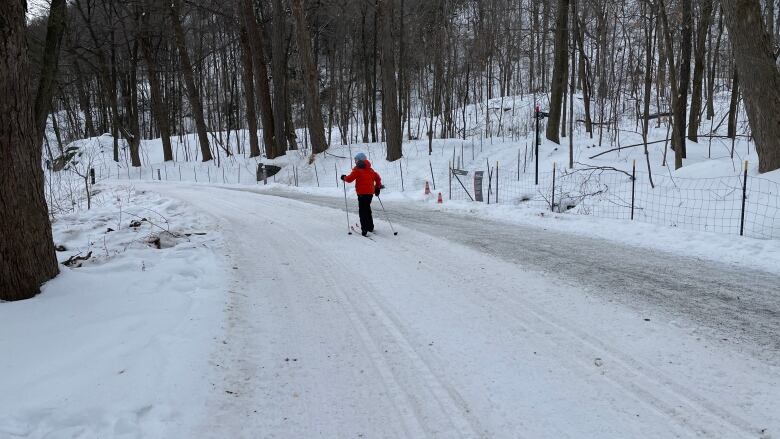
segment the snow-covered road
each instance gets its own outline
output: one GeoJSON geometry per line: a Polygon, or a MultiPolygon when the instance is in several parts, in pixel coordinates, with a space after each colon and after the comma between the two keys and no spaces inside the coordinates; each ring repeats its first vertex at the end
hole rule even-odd
{"type": "Polygon", "coordinates": [[[427,210],[399,203],[388,205],[401,233],[395,238],[380,219],[375,240],[346,235],[344,211],[310,204],[339,207],[339,200],[285,192],[287,198],[202,186],[148,185],[151,189],[185,201],[219,220],[233,270],[224,337],[212,359],[215,381],[206,419],[191,433],[200,437],[411,437],[562,438],[776,437],[780,436],[780,386],[777,277],[583,238],[427,210]]]}

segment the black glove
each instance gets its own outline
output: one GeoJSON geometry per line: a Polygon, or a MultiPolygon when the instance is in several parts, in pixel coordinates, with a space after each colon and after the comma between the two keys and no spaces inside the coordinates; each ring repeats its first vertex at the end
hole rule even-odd
{"type": "Polygon", "coordinates": [[[377,198],[380,194],[380,187],[376,187],[374,193],[376,197],[377,195],[377,198]]]}
{"type": "Polygon", "coordinates": [[[346,177],[346,175],[341,175],[340,178],[343,182],[344,181],[346,177]]]}

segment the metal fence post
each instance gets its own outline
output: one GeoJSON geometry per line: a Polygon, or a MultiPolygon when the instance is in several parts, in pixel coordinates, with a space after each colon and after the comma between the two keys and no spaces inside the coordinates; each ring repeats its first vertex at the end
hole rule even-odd
{"type": "Polygon", "coordinates": [[[499,196],[498,198],[499,192],[499,163],[497,160],[496,165],[496,172],[495,170],[496,176],[496,186],[495,203],[497,204],[499,201],[499,196]]]}
{"type": "Polygon", "coordinates": [[[552,186],[551,207],[551,212],[554,212],[555,198],[555,189],[556,169],[556,164],[554,161],[553,165],[552,180],[552,186]]]}
{"type": "Polygon", "coordinates": [[[631,205],[631,211],[630,218],[633,222],[634,219],[635,201],[635,194],[636,172],[636,160],[633,160],[632,171],[632,182],[631,205]]]}
{"type": "Polygon", "coordinates": [[[436,190],[436,186],[434,173],[433,171],[432,164],[431,160],[429,160],[429,164],[431,175],[433,187],[433,190],[436,190]]]}
{"type": "Polygon", "coordinates": [[[404,190],[403,171],[402,164],[402,159],[399,159],[399,164],[401,183],[401,187],[403,193],[404,190]]]}
{"type": "Polygon", "coordinates": [[[740,236],[744,236],[745,209],[746,205],[746,193],[748,173],[748,166],[749,164],[747,160],[744,163],[744,173],[743,184],[742,203],[741,207],[740,230],[740,236]]]}
{"type": "Polygon", "coordinates": [[[449,189],[449,198],[451,201],[452,197],[452,163],[450,162],[448,162],[448,169],[449,189]]]}

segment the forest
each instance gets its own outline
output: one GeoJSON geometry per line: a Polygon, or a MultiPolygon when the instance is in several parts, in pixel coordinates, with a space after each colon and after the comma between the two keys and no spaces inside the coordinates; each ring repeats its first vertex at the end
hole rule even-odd
{"type": "MultiPolygon", "coordinates": [[[[165,161],[175,160],[171,139],[197,133],[197,149],[179,160],[217,161],[238,153],[272,160],[296,149],[315,156],[337,143],[384,142],[386,159],[392,162],[404,156],[403,141],[427,139],[430,154],[434,139],[512,136],[518,127],[494,121],[487,112],[467,114],[467,106],[515,96],[531,96],[546,115],[545,134],[547,141],[570,147],[575,133],[584,133],[599,145],[627,127],[642,135],[649,170],[648,133],[651,124],[667,124],[675,168],[681,168],[689,148],[697,148],[699,138],[742,136],[755,142],[760,173],[780,169],[780,73],[777,64],[780,18],[774,1],[744,0],[186,0],[56,0],[39,4],[8,0],[1,2],[3,40],[0,45],[0,75],[4,100],[0,107],[0,118],[18,123],[2,124],[3,157],[0,161],[2,222],[17,225],[34,236],[49,236],[41,168],[62,169],[68,160],[68,145],[75,140],[108,134],[112,138],[114,162],[124,150],[132,166],[141,167],[140,144],[145,139],[160,139],[165,161]],[[716,116],[716,101],[728,100],[728,113],[716,116]],[[247,143],[231,141],[239,129],[248,132],[247,143]],[[738,129],[739,111],[745,111],[750,126],[738,129]]],[[[49,248],[28,252],[23,240],[3,251],[30,257],[21,266],[52,260],[33,285],[57,272],[49,248]]],[[[2,278],[17,278],[17,271],[2,278]]]]}

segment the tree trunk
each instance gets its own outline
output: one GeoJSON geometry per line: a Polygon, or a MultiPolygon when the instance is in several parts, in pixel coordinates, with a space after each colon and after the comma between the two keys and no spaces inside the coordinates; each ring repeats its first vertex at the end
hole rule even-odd
{"type": "Polygon", "coordinates": [[[0,300],[21,300],[30,298],[39,293],[41,285],[59,273],[44,193],[44,179],[41,164],[41,135],[31,96],[30,68],[26,38],[26,2],[22,0],[0,2],[0,36],[0,94],[0,121],[0,180],[0,222],[3,228],[3,236],[0,240],[0,300]]]}
{"type": "Polygon", "coordinates": [[[264,37],[258,26],[252,5],[252,0],[242,0],[243,12],[243,19],[245,24],[253,62],[253,71],[255,79],[256,94],[261,117],[263,132],[263,140],[267,156],[277,157],[274,135],[274,121],[264,46],[264,37]]]}
{"type": "Polygon", "coordinates": [[[186,90],[192,113],[193,118],[195,119],[202,157],[202,161],[205,162],[212,160],[212,156],[208,136],[208,131],[204,119],[199,91],[196,85],[193,73],[193,68],[186,47],[185,35],[180,22],[179,5],[179,0],[172,0],[170,7],[170,12],[172,20],[176,47],[179,54],[186,90]]]}
{"type": "Polygon", "coordinates": [[[78,62],[74,60],[73,66],[76,74],[75,83],[77,90],[79,105],[80,110],[83,112],[85,126],[84,133],[86,137],[94,137],[96,134],[92,114],[92,110],[90,106],[90,100],[84,85],[84,76],[78,62]]]}
{"type": "Polygon", "coordinates": [[[737,124],[737,110],[739,101],[740,83],[740,77],[737,69],[735,68],[733,72],[732,86],[728,119],[727,136],[732,139],[736,138],[737,124]]]}
{"type": "Polygon", "coordinates": [[[568,56],[567,52],[568,42],[568,26],[569,0],[558,0],[558,11],[556,23],[554,47],[555,57],[550,101],[549,118],[546,130],[546,136],[548,140],[556,143],[560,143],[559,136],[561,121],[561,114],[564,109],[562,105],[563,95],[565,91],[566,81],[568,74],[568,56]]]}
{"type": "Polygon", "coordinates": [[[246,105],[246,116],[248,127],[250,142],[250,157],[255,157],[261,154],[259,145],[258,136],[257,119],[255,107],[255,99],[254,84],[253,80],[254,74],[251,51],[246,26],[242,25],[240,31],[240,39],[242,56],[243,72],[242,78],[246,105]]]}
{"type": "Polygon", "coordinates": [[[381,68],[382,80],[383,124],[386,136],[387,150],[387,161],[395,161],[402,157],[402,131],[399,117],[395,65],[394,41],[392,37],[392,24],[394,0],[376,0],[379,25],[378,33],[381,38],[381,68]]]}
{"type": "Polygon", "coordinates": [[[304,75],[305,91],[304,95],[308,127],[312,148],[312,153],[316,154],[327,150],[328,146],[325,135],[319,96],[319,76],[313,58],[308,25],[302,5],[302,0],[291,0],[292,11],[296,26],[296,34],[300,61],[304,75]]]}
{"type": "Polygon", "coordinates": [[[698,130],[700,122],[700,118],[702,98],[702,89],[705,65],[705,47],[707,35],[709,34],[712,11],[712,0],[700,0],[701,9],[695,49],[695,58],[689,123],[688,130],[688,138],[694,142],[698,142],[698,130]]]}
{"type": "Polygon", "coordinates": [[[276,147],[272,155],[267,152],[268,158],[274,158],[286,154],[287,144],[286,113],[287,112],[285,84],[286,66],[286,56],[287,52],[285,44],[285,22],[283,12],[282,0],[273,0],[273,11],[272,15],[273,23],[272,48],[272,62],[273,98],[273,111],[276,116],[274,122],[274,130],[276,147]]]}
{"type": "Polygon", "coordinates": [[[67,7],[66,0],[52,0],[48,18],[46,38],[40,78],[35,99],[35,118],[37,138],[36,144],[42,144],[46,123],[47,116],[51,108],[51,102],[55,85],[62,39],[66,27],[67,13],[67,7]]]}
{"type": "Polygon", "coordinates": [[[173,161],[173,152],[170,138],[171,134],[166,105],[163,96],[162,88],[158,74],[158,70],[156,59],[151,44],[150,37],[146,31],[146,34],[140,37],[141,50],[147,67],[147,72],[151,97],[151,106],[152,112],[157,124],[162,142],[164,157],[164,161],[173,161]]]}
{"type": "Polygon", "coordinates": [[[745,105],[759,158],[759,172],[767,172],[780,168],[780,73],[777,69],[769,41],[763,26],[760,7],[758,0],[732,0],[722,2],[729,36],[731,40],[737,68],[740,72],[751,72],[741,76],[745,105]]]}

